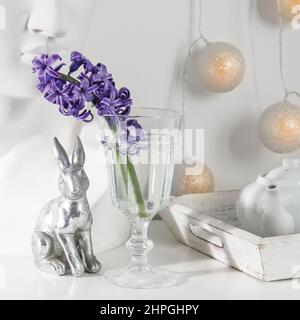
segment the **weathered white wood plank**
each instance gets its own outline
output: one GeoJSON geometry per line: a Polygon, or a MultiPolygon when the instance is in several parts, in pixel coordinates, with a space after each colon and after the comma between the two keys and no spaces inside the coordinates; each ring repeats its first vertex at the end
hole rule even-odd
{"type": "Polygon", "coordinates": [[[265,280],[270,281],[280,279],[293,278],[293,271],[296,266],[300,267],[300,234],[295,235],[267,238],[261,240],[260,247],[262,263],[264,268],[265,280]]]}
{"type": "Polygon", "coordinates": [[[240,191],[228,191],[208,194],[199,194],[189,195],[173,198],[168,209],[164,210],[161,215],[177,239],[181,242],[216,259],[255,277],[267,281],[286,279],[293,277],[293,267],[300,265],[300,234],[269,238],[262,238],[256,235],[250,233],[240,228],[236,217],[235,204],[240,191]]]}

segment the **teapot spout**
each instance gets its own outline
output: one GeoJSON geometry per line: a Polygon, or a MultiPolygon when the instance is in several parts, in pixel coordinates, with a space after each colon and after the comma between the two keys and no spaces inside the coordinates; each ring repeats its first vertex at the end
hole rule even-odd
{"type": "Polygon", "coordinates": [[[271,182],[271,183],[266,186],[266,188],[267,192],[268,192],[277,196],[280,197],[280,186],[277,184],[271,182]]]}
{"type": "MultiPolygon", "coordinates": [[[[265,187],[266,191],[266,197],[265,201],[266,201],[264,213],[267,214],[269,213],[268,211],[270,211],[268,209],[272,208],[272,212],[276,207],[278,211],[278,212],[284,210],[283,202],[281,196],[281,189],[279,185],[275,183],[271,182],[270,184],[265,187]]],[[[275,213],[270,212],[272,215],[275,213]]]]}
{"type": "Polygon", "coordinates": [[[290,212],[286,211],[283,204],[280,193],[280,187],[275,184],[271,184],[266,187],[266,195],[265,202],[262,219],[261,220],[261,228],[265,236],[277,236],[291,234],[294,232],[295,227],[293,218],[290,212]]]}

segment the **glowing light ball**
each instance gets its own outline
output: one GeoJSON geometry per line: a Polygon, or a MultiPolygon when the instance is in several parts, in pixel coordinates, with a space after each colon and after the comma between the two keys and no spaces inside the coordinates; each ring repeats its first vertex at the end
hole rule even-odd
{"type": "Polygon", "coordinates": [[[172,193],[174,196],[178,196],[186,194],[199,193],[206,193],[214,191],[214,177],[211,171],[207,166],[197,162],[197,165],[190,166],[185,164],[180,165],[176,165],[175,168],[172,189],[172,193]]]}
{"type": "Polygon", "coordinates": [[[209,43],[202,51],[199,58],[199,64],[198,66],[199,74],[203,83],[208,90],[215,92],[224,92],[231,91],[240,84],[244,76],[245,70],[245,60],[240,50],[231,44],[222,42],[216,42],[214,43],[209,43]]]}
{"type": "Polygon", "coordinates": [[[295,151],[300,148],[300,107],[296,105],[290,103],[285,101],[272,105],[265,110],[262,115],[259,122],[259,132],[261,140],[266,147],[271,150],[278,153],[287,153],[295,151]]]}
{"type": "MultiPolygon", "coordinates": [[[[297,13],[293,13],[293,8],[298,5],[300,5],[300,0],[280,0],[280,14],[283,19],[287,21],[291,21],[291,20],[296,14],[297,13]]],[[[277,7],[277,0],[274,0],[276,5],[277,7]]]]}

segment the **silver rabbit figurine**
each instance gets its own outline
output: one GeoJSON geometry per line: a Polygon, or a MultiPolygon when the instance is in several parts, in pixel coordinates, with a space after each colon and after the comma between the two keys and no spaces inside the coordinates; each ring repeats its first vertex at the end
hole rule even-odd
{"type": "Polygon", "coordinates": [[[59,187],[62,196],[49,202],[44,208],[39,216],[35,231],[32,237],[32,248],[36,266],[42,271],[59,275],[63,275],[71,272],[75,277],[79,277],[86,271],[90,273],[95,273],[99,272],[101,268],[101,264],[96,258],[93,252],[91,236],[92,215],[86,195],[89,185],[89,180],[84,170],[85,154],[80,138],[77,137],[73,150],[71,163],[66,152],[56,137],[54,140],[54,146],[55,156],[58,162],[60,170],[59,187]]]}

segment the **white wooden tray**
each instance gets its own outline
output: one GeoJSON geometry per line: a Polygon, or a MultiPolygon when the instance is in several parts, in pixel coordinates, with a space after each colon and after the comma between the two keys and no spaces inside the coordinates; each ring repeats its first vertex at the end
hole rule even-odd
{"type": "Polygon", "coordinates": [[[266,281],[271,281],[283,279],[288,279],[294,277],[293,270],[300,265],[300,234],[286,236],[262,238],[258,236],[241,229],[236,215],[235,203],[240,191],[227,191],[207,194],[198,194],[175,197],[171,200],[169,207],[161,213],[162,219],[166,222],[178,241],[183,243],[216,259],[259,279],[266,281]]]}

